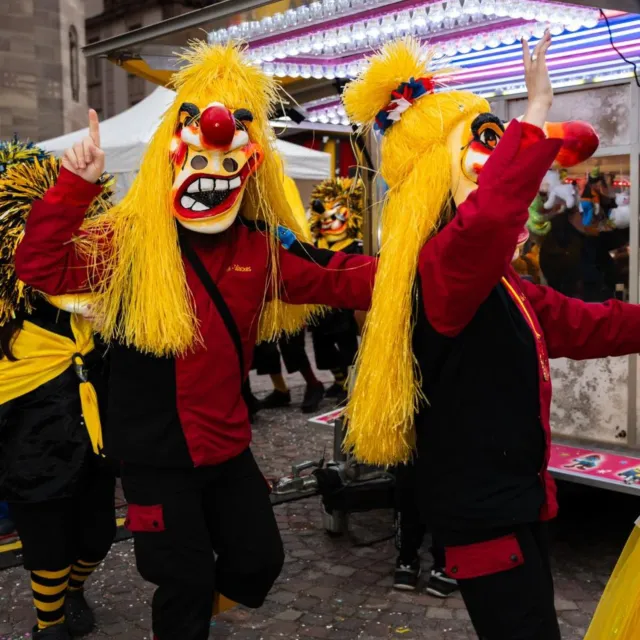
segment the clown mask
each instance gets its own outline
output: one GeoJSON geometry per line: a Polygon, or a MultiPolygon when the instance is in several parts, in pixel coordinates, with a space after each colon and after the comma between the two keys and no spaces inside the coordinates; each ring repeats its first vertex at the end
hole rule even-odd
{"type": "Polygon", "coordinates": [[[312,211],[320,217],[320,224],[318,232],[330,244],[346,239],[348,231],[348,226],[349,210],[343,203],[338,200],[328,199],[330,200],[315,199],[312,204],[312,211]]]}
{"type": "Polygon", "coordinates": [[[172,142],[171,155],[174,167],[172,198],[175,216],[181,225],[190,230],[200,233],[213,234],[223,232],[232,225],[238,214],[248,180],[263,160],[263,151],[260,146],[250,140],[248,128],[253,119],[252,113],[245,109],[231,111],[223,104],[214,102],[201,109],[193,103],[183,103],[180,108],[176,132],[172,142]]]}
{"type": "Polygon", "coordinates": [[[318,242],[318,246],[335,247],[345,247],[344,243],[361,237],[361,226],[364,203],[364,187],[361,181],[350,178],[336,178],[323,181],[313,191],[311,195],[311,217],[310,224],[312,233],[318,242]]]}
{"type": "MultiPolygon", "coordinates": [[[[451,154],[452,195],[456,206],[460,205],[478,185],[478,179],[485,164],[499,143],[505,131],[505,125],[498,117],[491,113],[475,113],[460,121],[449,135],[448,144],[451,154]]],[[[592,126],[584,122],[545,123],[544,133],[551,138],[560,139],[564,142],[553,166],[562,167],[571,167],[589,158],[597,149],[599,142],[598,136],[592,126]]],[[[528,231],[524,228],[518,240],[520,248],[528,238],[528,231]]]]}

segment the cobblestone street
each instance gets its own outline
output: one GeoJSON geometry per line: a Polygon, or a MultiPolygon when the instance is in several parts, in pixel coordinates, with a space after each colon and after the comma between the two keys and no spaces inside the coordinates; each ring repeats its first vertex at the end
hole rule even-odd
{"type": "MultiPolygon", "coordinates": [[[[211,638],[234,638],[246,640],[285,638],[325,638],[336,640],[387,638],[462,640],[476,638],[461,599],[457,595],[443,602],[424,593],[398,593],[391,589],[395,550],[391,540],[368,547],[356,547],[348,538],[331,538],[323,531],[319,501],[317,497],[275,507],[287,554],[285,569],[263,608],[257,611],[238,608],[219,617],[211,626],[211,638]]],[[[582,639],[599,597],[640,507],[632,498],[574,486],[561,487],[561,515],[555,527],[554,567],[558,608],[564,640],[582,639]]],[[[88,596],[94,604],[99,627],[88,639],[136,640],[149,637],[151,587],[143,583],[136,572],[131,540],[115,544],[104,565],[89,583],[88,596]]],[[[262,413],[254,426],[254,453],[266,476],[275,477],[287,472],[292,462],[320,458],[325,447],[330,451],[332,436],[330,427],[310,425],[299,410],[303,387],[294,387],[292,408],[262,413]]],[[[0,571],[0,640],[16,640],[29,637],[34,618],[27,575],[21,567],[0,571]]],[[[391,533],[392,514],[378,513],[354,516],[351,524],[360,534],[379,537],[391,533]]],[[[264,394],[266,381],[255,379],[255,389],[264,394]]],[[[422,562],[426,571],[430,561],[426,543],[422,562]]],[[[332,407],[325,401],[321,409],[328,410],[332,407]]],[[[290,384],[301,384],[295,377],[290,384]]]]}

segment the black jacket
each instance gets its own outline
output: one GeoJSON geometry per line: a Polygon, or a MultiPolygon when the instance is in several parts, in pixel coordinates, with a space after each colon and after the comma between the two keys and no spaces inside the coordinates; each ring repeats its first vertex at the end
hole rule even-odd
{"type": "Polygon", "coordinates": [[[419,497],[426,521],[443,536],[445,543],[456,544],[456,535],[461,532],[495,529],[538,520],[545,493],[539,475],[544,462],[545,448],[544,432],[539,417],[539,388],[535,339],[522,314],[505,289],[497,285],[462,332],[453,338],[445,337],[434,330],[425,316],[421,285],[417,287],[416,322],[413,338],[413,345],[423,378],[423,391],[431,404],[423,406],[416,418],[419,497]]]}
{"type": "MultiPolygon", "coordinates": [[[[0,498],[14,502],[35,502],[71,496],[88,456],[93,456],[87,430],[83,424],[79,393],[79,380],[73,368],[69,367],[65,372],[31,392],[0,406],[0,498]]],[[[69,314],[41,301],[29,321],[49,331],[73,338],[69,314]]],[[[98,347],[84,358],[89,370],[89,377],[101,399],[105,397],[106,367],[103,347],[98,347]]]]}

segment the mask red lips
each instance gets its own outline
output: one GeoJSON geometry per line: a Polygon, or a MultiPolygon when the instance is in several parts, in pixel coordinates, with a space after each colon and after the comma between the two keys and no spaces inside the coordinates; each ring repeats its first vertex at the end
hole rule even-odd
{"type": "Polygon", "coordinates": [[[253,153],[244,166],[237,174],[230,176],[221,176],[203,173],[197,173],[190,176],[180,187],[174,199],[174,209],[181,218],[195,220],[203,218],[210,218],[223,214],[232,209],[242,195],[248,178],[253,174],[261,162],[263,156],[257,145],[253,153]]]}

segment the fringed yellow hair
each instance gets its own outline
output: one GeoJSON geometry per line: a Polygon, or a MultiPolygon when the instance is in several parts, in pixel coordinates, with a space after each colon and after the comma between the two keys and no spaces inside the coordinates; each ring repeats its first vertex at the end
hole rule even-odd
{"type": "MultiPolygon", "coordinates": [[[[34,200],[42,198],[48,189],[55,184],[60,171],[60,160],[29,144],[22,144],[15,140],[12,144],[12,155],[10,160],[6,153],[2,159],[7,167],[5,172],[0,174],[0,326],[23,312],[28,314],[32,312],[36,291],[18,279],[15,270],[15,251],[24,234],[25,225],[34,200]]],[[[93,200],[87,212],[87,224],[90,219],[103,216],[110,206],[109,198],[112,194],[114,183],[113,177],[104,173],[100,180],[103,187],[102,193],[93,200]]],[[[0,145],[0,156],[4,153],[0,145]]]]}
{"type": "Polygon", "coordinates": [[[268,122],[268,115],[277,98],[277,84],[257,67],[251,64],[236,45],[210,46],[202,42],[195,42],[180,56],[185,65],[175,76],[173,83],[177,93],[176,100],[167,111],[146,152],[137,177],[127,195],[112,211],[109,233],[112,250],[106,257],[100,249],[102,228],[97,227],[93,262],[109,275],[98,288],[101,295],[94,309],[101,322],[100,331],[107,340],[115,339],[145,352],[160,356],[184,354],[199,338],[199,330],[182,262],[171,198],[173,172],[169,151],[181,104],[187,102],[205,105],[217,101],[232,109],[247,108],[255,118],[248,126],[249,138],[263,147],[265,154],[264,161],[248,182],[241,211],[246,218],[263,220],[267,223],[271,253],[268,282],[273,301],[265,305],[260,322],[260,339],[276,338],[282,331],[293,331],[302,325],[311,312],[311,308],[286,306],[278,297],[279,279],[277,225],[286,226],[302,237],[303,231],[293,216],[285,196],[280,165],[275,152],[274,137],[268,122]]]}
{"type": "MultiPolygon", "coordinates": [[[[350,212],[347,222],[348,236],[352,238],[362,239],[362,227],[365,202],[365,191],[363,182],[358,179],[338,177],[326,180],[315,187],[311,194],[311,201],[318,199],[322,201],[338,201],[344,206],[348,208],[350,212]]],[[[312,208],[310,223],[311,232],[316,240],[321,236],[320,231],[322,223],[322,214],[315,213],[312,208]]]]}
{"type": "MultiPolygon", "coordinates": [[[[450,211],[451,159],[447,143],[448,135],[462,119],[473,113],[490,111],[487,101],[467,92],[444,91],[419,97],[384,134],[381,144],[381,175],[389,187],[383,208],[381,255],[374,286],[372,306],[367,318],[357,361],[354,389],[346,411],[348,428],[345,445],[359,459],[368,463],[386,465],[410,460],[415,443],[414,416],[423,400],[419,370],[412,349],[414,287],[420,250],[450,211]]],[[[367,129],[372,128],[377,114],[391,102],[391,93],[402,83],[414,78],[437,78],[428,69],[429,56],[414,39],[405,39],[391,43],[370,59],[370,65],[359,78],[347,86],[344,95],[344,104],[350,118],[367,129]]]]}

